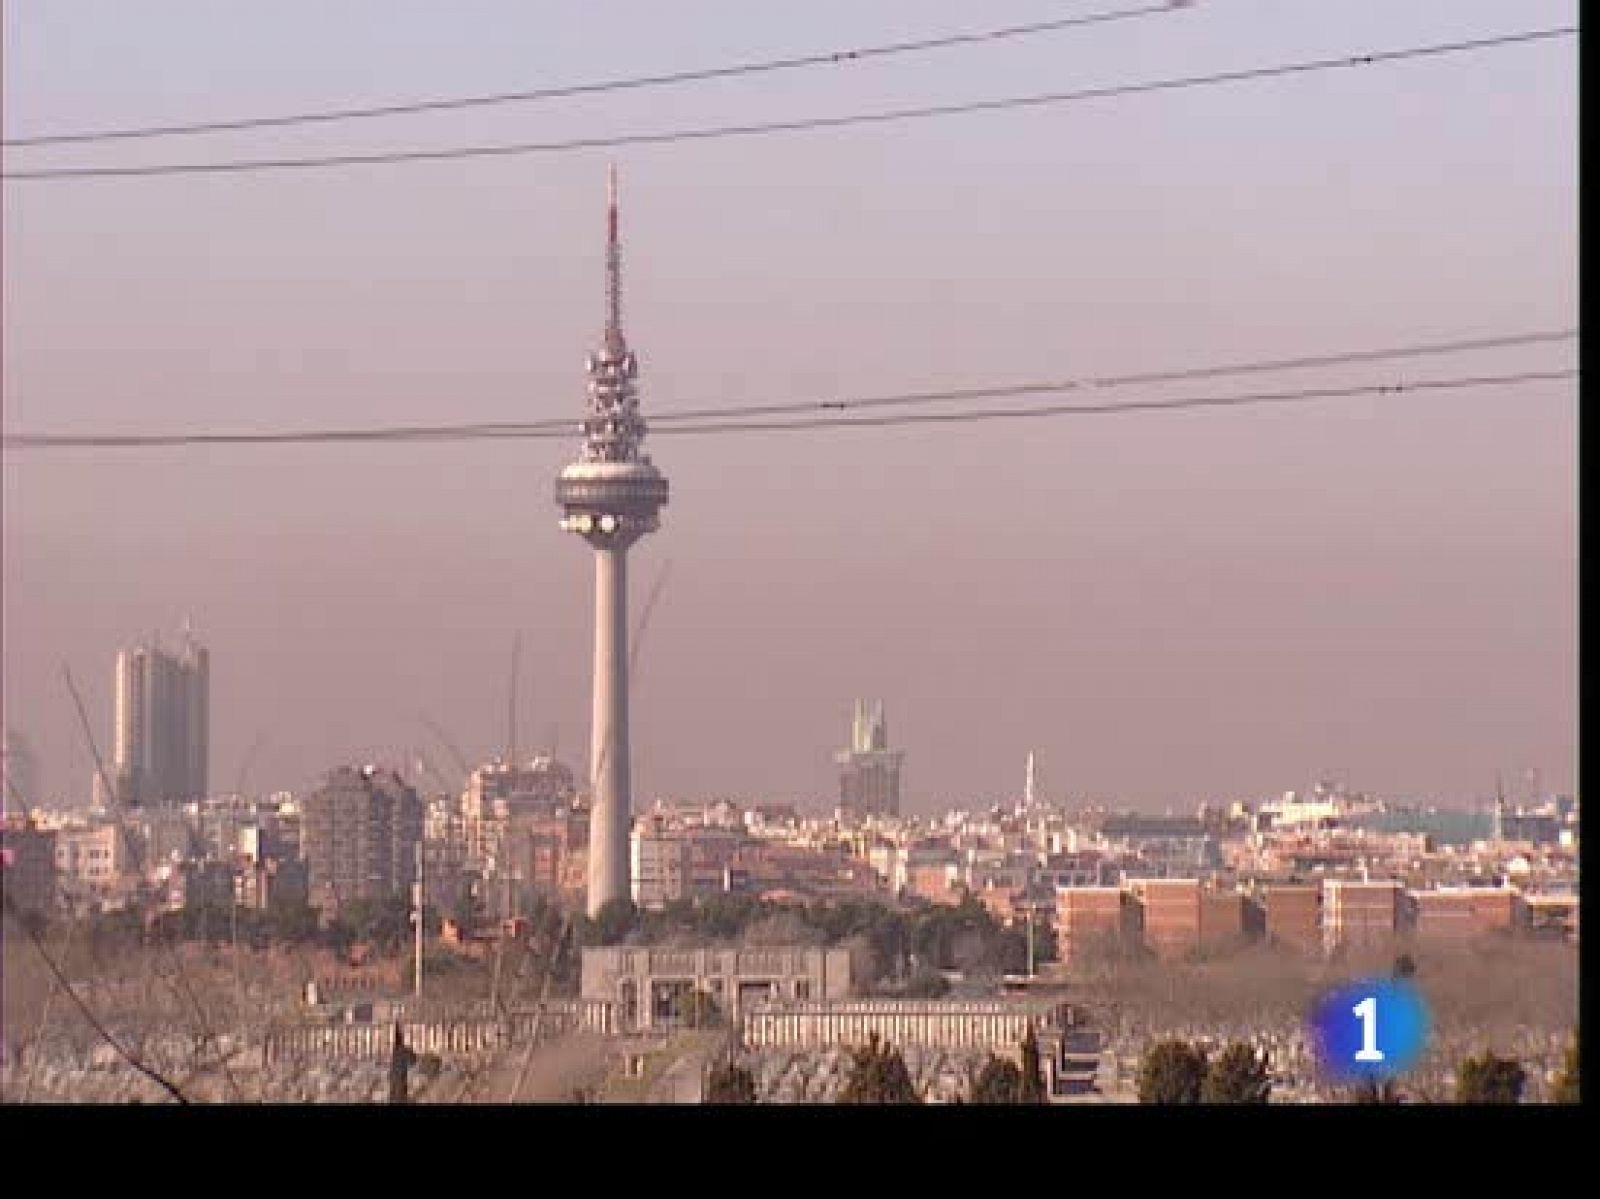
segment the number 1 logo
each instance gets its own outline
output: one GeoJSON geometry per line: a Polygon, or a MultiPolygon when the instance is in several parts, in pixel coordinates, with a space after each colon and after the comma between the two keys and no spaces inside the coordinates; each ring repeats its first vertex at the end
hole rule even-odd
{"type": "Polygon", "coordinates": [[[1385,1054],[1378,1048],[1377,1019],[1377,996],[1369,996],[1352,1008],[1352,1013],[1361,1021],[1362,1029],[1361,1048],[1354,1054],[1354,1061],[1362,1063],[1380,1063],[1385,1061],[1385,1054]]]}
{"type": "Polygon", "coordinates": [[[1313,1035],[1321,1068],[1335,1081],[1354,1081],[1397,1076],[1412,1069],[1422,1057],[1429,1035],[1429,1018],[1421,994],[1413,984],[1403,979],[1367,978],[1333,988],[1320,997],[1309,1014],[1308,1031],[1313,1035]]]}

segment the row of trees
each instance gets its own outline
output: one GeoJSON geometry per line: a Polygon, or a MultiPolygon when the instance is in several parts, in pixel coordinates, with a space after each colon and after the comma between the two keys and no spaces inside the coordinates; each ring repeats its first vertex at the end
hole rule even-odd
{"type": "MultiPolygon", "coordinates": [[[[1241,1043],[1231,1044],[1213,1060],[1203,1048],[1175,1038],[1152,1045],[1142,1059],[1137,1085],[1140,1104],[1216,1104],[1267,1103],[1272,1092],[1266,1056],[1241,1043]]],[[[1457,1071],[1456,1102],[1472,1104],[1516,1104],[1522,1100],[1528,1073],[1518,1061],[1489,1052],[1464,1060],[1457,1071]]],[[[1349,1103],[1402,1103],[1404,1094],[1394,1079],[1384,1078],[1359,1083],[1346,1092],[1349,1103]]],[[[1564,1068],[1551,1093],[1557,1103],[1577,1103],[1579,1071],[1576,1039],[1567,1051],[1564,1068]]]]}
{"type": "Polygon", "coordinates": [[[1203,1048],[1182,1040],[1173,1039],[1157,1043],[1147,1050],[1141,1062],[1137,1083],[1138,1100],[1143,1104],[1266,1104],[1270,1099],[1271,1083],[1266,1056],[1243,1043],[1231,1043],[1213,1060],[1203,1048]]]}
{"type": "MultiPolygon", "coordinates": [[[[900,1051],[872,1034],[866,1043],[852,1051],[849,1076],[836,1101],[842,1104],[920,1104],[922,1100],[900,1051]]],[[[1047,1098],[1037,1039],[1030,1030],[1020,1047],[1020,1064],[991,1054],[973,1082],[969,1101],[974,1104],[995,1105],[1042,1104],[1047,1098]]],[[[758,1101],[756,1082],[751,1071],[728,1058],[712,1070],[707,1080],[704,1102],[716,1104],[752,1104],[758,1101]]]]}

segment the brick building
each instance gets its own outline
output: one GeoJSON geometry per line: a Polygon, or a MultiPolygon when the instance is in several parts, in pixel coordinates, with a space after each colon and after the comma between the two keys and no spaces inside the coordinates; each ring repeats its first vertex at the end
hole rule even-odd
{"type": "Polygon", "coordinates": [[[1140,932],[1140,906],[1130,893],[1119,887],[1086,886],[1060,888],[1057,892],[1056,926],[1059,960],[1069,965],[1082,961],[1097,950],[1119,952],[1138,939],[1140,932]]]}
{"type": "Polygon", "coordinates": [[[1387,944],[1393,941],[1400,928],[1403,886],[1395,880],[1364,880],[1326,879],[1323,884],[1322,914],[1324,950],[1329,953],[1344,949],[1387,944]]]}
{"type": "Polygon", "coordinates": [[[1466,887],[1418,891],[1413,894],[1415,933],[1419,940],[1446,941],[1464,941],[1495,932],[1509,933],[1527,927],[1527,907],[1519,892],[1509,887],[1466,887]]]}
{"type": "Polygon", "coordinates": [[[1269,943],[1309,953],[1321,952],[1323,944],[1321,905],[1322,895],[1320,886],[1305,884],[1269,884],[1263,890],[1264,930],[1269,943]]]}

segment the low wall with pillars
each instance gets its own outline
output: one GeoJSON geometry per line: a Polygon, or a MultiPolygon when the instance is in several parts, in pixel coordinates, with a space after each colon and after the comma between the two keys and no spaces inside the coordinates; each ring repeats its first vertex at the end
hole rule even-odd
{"type": "Polygon", "coordinates": [[[873,1035],[895,1046],[917,1045],[945,1049],[989,1050],[999,1053],[1016,1052],[1031,1025],[1037,1035],[1048,1035],[1060,1027],[1065,1016],[1061,1005],[997,1000],[851,1000],[831,1002],[795,1002],[759,1004],[742,1014],[739,1037],[745,1048],[817,1049],[864,1044],[873,1035]]]}
{"type": "MultiPolygon", "coordinates": [[[[406,1045],[419,1054],[427,1053],[445,1057],[468,1055],[529,1042],[536,1034],[540,1040],[579,1030],[611,1035],[614,1031],[613,1005],[580,1000],[550,1002],[541,1014],[537,1009],[520,1010],[504,1020],[466,1019],[399,1022],[406,1045]]],[[[282,1027],[269,1029],[262,1042],[265,1062],[385,1057],[391,1052],[394,1025],[390,1022],[282,1027]]]]}

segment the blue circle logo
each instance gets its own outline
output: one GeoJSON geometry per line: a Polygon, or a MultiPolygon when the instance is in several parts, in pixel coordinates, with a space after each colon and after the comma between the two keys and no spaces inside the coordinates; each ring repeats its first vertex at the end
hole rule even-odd
{"type": "Polygon", "coordinates": [[[1321,1066],[1337,1081],[1361,1081],[1393,1077],[1414,1067],[1425,1049],[1429,1030],[1428,1012],[1419,991],[1407,981],[1380,977],[1343,985],[1326,994],[1314,1007],[1309,1023],[1321,1066]]]}

